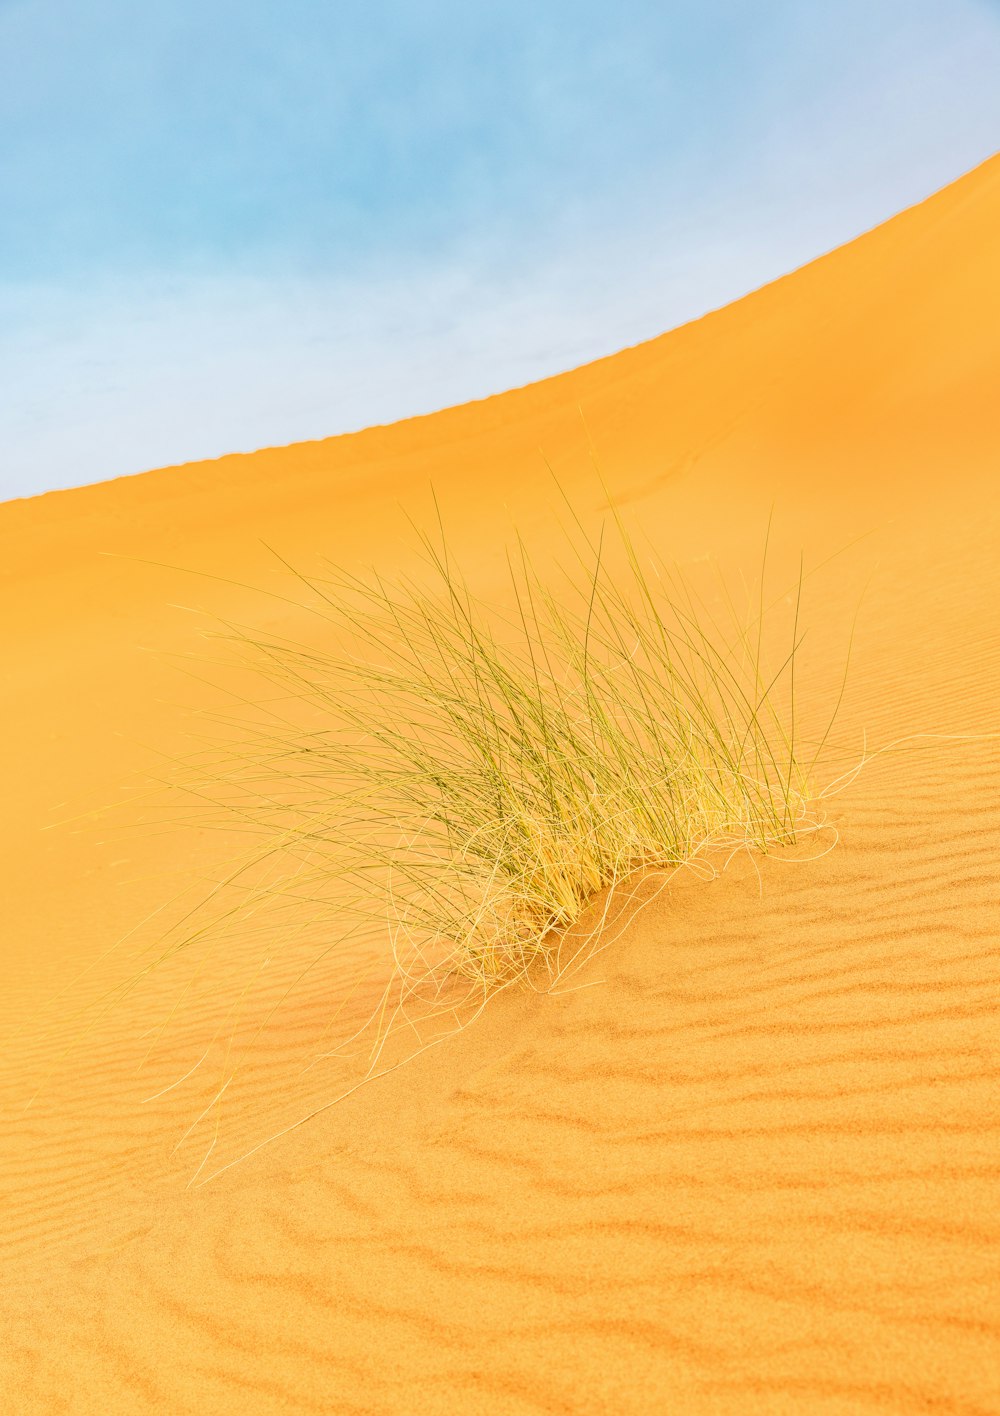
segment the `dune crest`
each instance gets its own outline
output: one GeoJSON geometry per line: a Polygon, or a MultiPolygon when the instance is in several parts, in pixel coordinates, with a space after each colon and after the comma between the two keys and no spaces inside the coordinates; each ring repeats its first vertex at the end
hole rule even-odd
{"type": "MultiPolygon", "coordinates": [[[[497,398],[344,438],[186,466],[0,507],[6,726],[3,1147],[0,1169],[5,1286],[0,1389],[11,1412],[821,1412],[1000,1411],[996,1097],[997,863],[1000,848],[1000,511],[995,393],[1000,367],[1000,159],[995,158],[918,207],[738,303],[631,351],[497,398]],[[150,828],[150,754],[180,755],[220,697],[176,668],[205,653],[205,614],[293,630],[297,613],[244,587],[281,584],[269,546],[309,570],[318,558],[406,569],[405,512],[426,515],[433,481],[456,545],[485,591],[502,577],[505,527],[544,539],[553,511],[546,461],[587,517],[601,512],[592,450],[614,497],[682,565],[714,557],[728,574],[752,576],[773,509],[777,575],[793,580],[801,548],[812,567],[802,694],[825,703],[861,600],[850,681],[833,747],[843,765],[899,737],[925,735],[874,760],[832,803],[837,849],[738,861],[717,881],[676,880],[579,977],[592,986],[556,997],[506,992],[469,1028],[196,1189],[192,1143],[177,1144],[212,1090],[192,1064],[233,1027],[248,956],[219,951],[194,995],[169,968],[62,1053],[79,1009],[117,976],[107,948],[194,879],[218,879],[234,843],[203,828],[150,828]]],[[[325,1102],[331,1074],[301,1066],[320,1046],[338,996],[336,969],[326,968],[249,1048],[246,1093],[235,1095],[211,1169],[325,1102]]],[[[298,960],[271,958],[255,939],[254,1008],[277,999],[298,960]]]]}

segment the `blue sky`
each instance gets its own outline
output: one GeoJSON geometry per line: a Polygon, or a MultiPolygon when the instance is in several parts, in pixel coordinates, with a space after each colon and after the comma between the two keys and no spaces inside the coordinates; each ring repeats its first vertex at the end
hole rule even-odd
{"type": "Polygon", "coordinates": [[[0,0],[0,497],[22,496],[184,460],[355,429],[521,384],[656,334],[782,274],[932,191],[1000,148],[1000,6],[981,0],[878,0],[643,3],[335,0],[0,0]]]}

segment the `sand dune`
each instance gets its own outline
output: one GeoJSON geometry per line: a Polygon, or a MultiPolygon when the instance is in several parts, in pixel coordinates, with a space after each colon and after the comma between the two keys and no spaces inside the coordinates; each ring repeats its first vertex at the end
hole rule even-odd
{"type": "MultiPolygon", "coordinates": [[[[1000,1120],[997,1047],[1000,733],[1000,425],[994,412],[1000,367],[1000,158],[920,206],[745,300],[639,348],[493,399],[358,435],[158,472],[0,507],[5,730],[2,1227],[4,1282],[0,1385],[9,1412],[552,1412],[1000,1412],[1000,1120]],[[860,600],[852,669],[828,771],[905,735],[928,735],[875,759],[828,806],[840,842],[819,859],[813,842],[754,864],[743,856],[714,883],[685,878],[648,897],[578,980],[599,985],[560,995],[503,994],[473,1026],[197,1187],[187,1186],[214,1134],[191,1124],[211,1097],[220,1048],[240,1028],[247,1058],[203,1178],[331,1098],[339,1075],[317,1064],[339,989],[337,963],[295,991],[259,1037],[232,1004],[268,941],[218,949],[189,993],[190,970],[162,969],[111,1012],[79,1012],[122,974],[117,941],[193,879],[217,877],[234,843],[200,824],[166,826],[145,792],[155,754],[183,754],[219,693],[177,670],[205,651],[205,613],[299,632],[297,611],[240,586],[284,584],[265,542],[308,570],[319,555],[393,568],[408,557],[404,512],[427,514],[432,480],[460,553],[486,588],[503,574],[501,533],[512,523],[543,539],[554,507],[546,459],[587,517],[601,508],[591,443],[613,496],[677,560],[753,575],[772,510],[776,577],[810,566],[803,700],[822,704],[835,684],[860,600]]],[[[298,960],[275,958],[255,978],[250,1018],[278,999],[298,960]]]]}

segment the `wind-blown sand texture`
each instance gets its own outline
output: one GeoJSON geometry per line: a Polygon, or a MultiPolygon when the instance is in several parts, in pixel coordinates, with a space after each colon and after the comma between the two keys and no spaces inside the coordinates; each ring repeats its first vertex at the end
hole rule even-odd
{"type": "MultiPolygon", "coordinates": [[[[406,552],[404,509],[425,518],[432,478],[460,554],[486,587],[503,575],[502,537],[511,522],[542,535],[554,501],[543,455],[588,517],[603,501],[588,461],[591,438],[612,496],[669,556],[754,574],[771,508],[777,580],[842,553],[809,580],[802,701],[827,702],[863,592],[849,684],[835,739],[841,765],[904,735],[1000,732],[1000,158],[920,206],[728,309],[591,366],[486,401],[358,435],[168,470],[0,507],[4,709],[3,873],[2,1410],[13,1413],[766,1413],[930,1412],[974,1416],[1000,1411],[1000,1112],[997,1051],[1000,962],[1000,741],[926,738],[875,759],[829,806],[840,844],[819,860],[810,846],[732,868],[712,883],[680,878],[631,921],[577,980],[601,984],[558,996],[505,993],[469,1028],[199,1186],[187,1186],[213,1137],[205,1122],[174,1150],[219,1083],[204,1066],[166,1092],[230,1026],[248,959],[230,940],[159,1037],[142,1036],[169,1012],[180,976],[167,967],[106,1015],[76,1012],[122,974],[114,943],[194,877],[217,877],[233,843],[196,822],[132,829],[152,815],[141,793],[154,754],[183,754],[214,689],[177,674],[178,655],[204,655],[204,619],[189,607],[299,633],[296,611],[230,583],[279,584],[268,544],[308,570],[317,555],[392,568],[406,552]]],[[[204,1177],[332,1097],[338,1078],[317,1063],[338,982],[334,964],[298,989],[254,1042],[204,1177]]],[[[284,986],[279,956],[256,980],[255,1017],[284,986]]]]}

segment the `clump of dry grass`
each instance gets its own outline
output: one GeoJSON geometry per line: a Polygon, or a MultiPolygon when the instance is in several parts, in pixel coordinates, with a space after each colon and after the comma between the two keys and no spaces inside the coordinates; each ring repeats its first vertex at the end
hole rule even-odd
{"type": "Polygon", "coordinates": [[[339,571],[306,583],[317,598],[329,632],[308,645],[239,630],[234,637],[283,702],[305,711],[308,727],[279,711],[226,777],[242,820],[267,834],[268,852],[287,864],[286,904],[315,900],[335,881],[330,927],[337,932],[387,925],[395,959],[396,1012],[409,992],[461,978],[483,993],[533,974],[536,964],[556,975],[558,942],[600,892],[643,870],[677,868],[714,841],[766,849],[793,841],[806,813],[808,771],[796,752],[795,658],[800,630],[797,597],[789,642],[775,668],[765,669],[763,574],[759,602],[742,619],[728,601],[730,626],[724,630],[682,576],[641,552],[616,513],[597,541],[576,520],[565,534],[563,568],[544,572],[519,540],[509,559],[508,593],[503,604],[486,603],[471,587],[441,534],[420,536],[426,575],[397,582],[339,571]]]}

